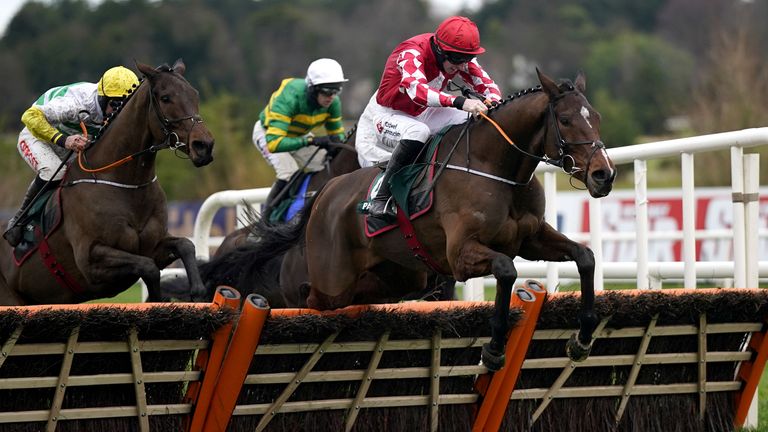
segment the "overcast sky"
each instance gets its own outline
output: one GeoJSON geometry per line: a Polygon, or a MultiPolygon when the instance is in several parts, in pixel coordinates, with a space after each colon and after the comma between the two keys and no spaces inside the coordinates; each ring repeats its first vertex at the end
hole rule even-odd
{"type": "MultiPolygon", "coordinates": [[[[446,16],[459,10],[465,6],[473,10],[479,6],[483,0],[429,0],[433,7],[433,11],[440,16],[446,16]]],[[[27,0],[0,0],[0,35],[3,35],[8,24],[12,18],[27,0]]],[[[88,0],[92,3],[98,3],[100,0],[88,0]]]]}
{"type": "Polygon", "coordinates": [[[27,0],[3,0],[0,4],[0,34],[4,34],[6,28],[8,24],[11,19],[26,1],[27,0]]]}

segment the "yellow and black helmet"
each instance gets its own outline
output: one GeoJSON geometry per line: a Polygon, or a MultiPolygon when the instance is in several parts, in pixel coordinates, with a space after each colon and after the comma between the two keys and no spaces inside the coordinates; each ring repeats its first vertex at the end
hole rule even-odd
{"type": "Polygon", "coordinates": [[[118,66],[108,69],[102,76],[98,83],[98,95],[109,98],[122,98],[127,96],[131,90],[138,86],[139,82],[138,78],[134,72],[122,66],[118,66]]]}

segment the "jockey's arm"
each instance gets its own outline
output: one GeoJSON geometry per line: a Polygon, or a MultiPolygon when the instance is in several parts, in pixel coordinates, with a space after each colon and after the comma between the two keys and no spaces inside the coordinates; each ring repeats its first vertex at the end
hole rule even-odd
{"type": "Polygon", "coordinates": [[[341,104],[337,97],[330,106],[328,110],[328,117],[325,122],[324,125],[327,135],[337,137],[339,141],[342,141],[344,137],[344,131],[341,104]]]}
{"type": "Polygon", "coordinates": [[[309,144],[308,138],[304,136],[292,137],[288,137],[287,127],[284,129],[272,121],[266,131],[266,137],[267,147],[270,153],[289,152],[294,151],[306,146],[309,144]]]}
{"type": "Polygon", "coordinates": [[[485,96],[486,101],[493,102],[497,102],[501,100],[501,93],[498,86],[494,81],[480,65],[475,58],[468,63],[466,71],[460,71],[459,74],[465,82],[472,86],[475,91],[485,96]]]}
{"type": "Polygon", "coordinates": [[[414,103],[421,106],[442,107],[450,107],[455,106],[456,96],[431,87],[427,81],[423,69],[424,60],[421,58],[421,54],[414,50],[406,50],[401,53],[397,62],[402,72],[400,86],[414,103]]]}
{"type": "Polygon", "coordinates": [[[39,139],[64,147],[67,135],[57,129],[51,125],[40,107],[36,106],[32,106],[24,112],[21,118],[22,122],[33,135],[39,139]]]}

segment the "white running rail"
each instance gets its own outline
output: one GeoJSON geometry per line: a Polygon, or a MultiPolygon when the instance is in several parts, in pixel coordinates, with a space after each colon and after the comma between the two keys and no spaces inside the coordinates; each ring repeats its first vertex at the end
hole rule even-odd
{"type": "MultiPolygon", "coordinates": [[[[639,289],[660,288],[663,280],[683,280],[684,287],[695,288],[698,280],[731,279],[735,287],[757,287],[759,278],[768,278],[768,261],[758,261],[757,245],[759,236],[765,237],[765,230],[758,230],[759,160],[756,154],[744,154],[744,149],[768,144],[768,128],[755,128],[609,149],[608,153],[616,165],[633,164],[635,173],[636,243],[636,262],[604,262],[602,254],[603,241],[626,238],[627,233],[603,232],[600,222],[601,204],[599,199],[589,199],[590,226],[589,245],[596,254],[595,285],[598,290],[603,289],[604,280],[636,280],[639,289]],[[694,154],[724,149],[730,149],[731,162],[734,221],[745,221],[733,224],[733,231],[705,232],[695,230],[694,169],[694,154]],[[647,160],[680,156],[682,177],[683,218],[684,224],[682,233],[648,232],[647,160]],[[696,262],[695,253],[696,239],[715,238],[733,238],[734,260],[727,262],[696,262]],[[648,262],[648,240],[666,236],[683,236],[683,262],[648,262]]],[[[270,188],[222,191],[211,195],[203,204],[195,221],[193,238],[199,259],[208,259],[210,247],[220,244],[221,239],[209,237],[214,214],[222,207],[241,205],[244,201],[252,204],[264,202],[270,188]]],[[[578,278],[575,263],[548,263],[517,260],[519,279],[532,278],[544,280],[548,289],[554,290],[560,282],[560,278],[578,278]]],[[[556,167],[540,165],[536,172],[543,175],[547,206],[545,218],[556,227],[557,204],[556,167]]],[[[493,281],[487,278],[468,281],[463,292],[464,300],[484,299],[483,287],[493,281]]],[[[572,238],[584,240],[583,235],[575,233],[572,238]]]]}

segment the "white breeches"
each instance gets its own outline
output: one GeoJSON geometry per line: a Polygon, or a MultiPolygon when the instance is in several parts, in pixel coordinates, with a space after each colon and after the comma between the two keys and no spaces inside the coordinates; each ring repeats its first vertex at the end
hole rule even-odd
{"type": "Polygon", "coordinates": [[[468,113],[451,107],[429,107],[417,116],[412,116],[396,110],[380,105],[376,100],[376,93],[374,93],[359,120],[357,127],[355,143],[361,167],[368,167],[389,159],[394,148],[402,139],[426,142],[429,136],[438,132],[445,126],[463,123],[468,117],[468,113]]]}
{"type": "Polygon", "coordinates": [[[36,138],[26,127],[20,132],[17,144],[18,151],[26,162],[37,174],[43,180],[62,180],[66,171],[66,166],[59,168],[62,163],[62,158],[53,148],[54,144],[49,143],[36,138]],[[53,177],[57,169],[59,169],[58,173],[53,177]]]}
{"type": "Polygon", "coordinates": [[[266,132],[259,120],[254,126],[252,138],[255,145],[269,164],[275,170],[277,179],[282,180],[289,180],[293,174],[297,171],[312,158],[305,168],[305,172],[316,172],[324,169],[324,162],[327,154],[326,150],[310,145],[291,152],[284,152],[272,153],[268,151],[266,140],[266,132]]]}

